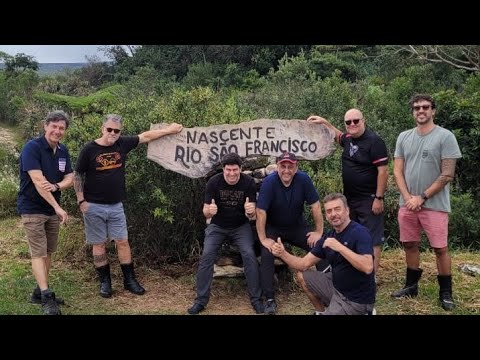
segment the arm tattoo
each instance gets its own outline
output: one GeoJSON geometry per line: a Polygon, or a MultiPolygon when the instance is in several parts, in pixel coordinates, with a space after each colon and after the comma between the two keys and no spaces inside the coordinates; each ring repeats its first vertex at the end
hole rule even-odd
{"type": "Polygon", "coordinates": [[[74,189],[76,193],[81,192],[83,192],[85,179],[85,173],[79,173],[75,171],[74,174],[74,189]]]}
{"type": "Polygon", "coordinates": [[[439,183],[443,186],[442,187],[446,185],[453,180],[455,172],[456,160],[457,159],[443,159],[441,162],[441,172],[440,176],[434,181],[439,183]]]}

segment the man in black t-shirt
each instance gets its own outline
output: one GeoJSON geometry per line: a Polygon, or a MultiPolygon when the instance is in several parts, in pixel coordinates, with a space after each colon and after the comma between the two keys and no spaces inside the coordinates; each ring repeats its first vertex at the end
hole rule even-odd
{"type": "Polygon", "coordinates": [[[255,255],[253,234],[249,221],[255,219],[256,188],[253,178],[240,172],[242,161],[239,155],[235,153],[229,153],[222,158],[223,173],[215,175],[207,182],[203,210],[204,217],[211,220],[205,231],[204,246],[197,273],[196,286],[197,295],[194,304],[188,310],[188,314],[195,315],[204,310],[209,300],[215,261],[218,253],[224,241],[228,237],[232,239],[238,247],[242,258],[249,296],[254,311],[258,314],[264,313],[264,307],[261,297],[261,291],[259,280],[258,262],[255,255]]]}
{"type": "Polygon", "coordinates": [[[315,123],[324,124],[335,132],[335,140],[343,147],[342,158],[342,174],[344,193],[348,201],[351,219],[367,227],[373,239],[374,249],[374,268],[376,273],[380,262],[381,248],[384,242],[384,195],[386,190],[388,177],[388,155],[385,143],[376,133],[366,128],[365,119],[361,111],[357,109],[350,109],[345,113],[344,120],[346,132],[342,132],[336,128],[325,119],[318,116],[310,116],[307,120],[315,123]]]}
{"type": "Polygon", "coordinates": [[[129,242],[125,215],[122,202],[126,197],[125,184],[125,165],[128,153],[142,143],[146,143],[166,135],[178,133],[182,130],[182,125],[174,123],[163,129],[147,131],[135,136],[121,136],[122,122],[122,116],[110,114],[104,118],[101,137],[86,144],[82,149],[78,158],[74,179],[74,186],[79,206],[84,217],[86,242],[93,245],[93,257],[95,267],[100,279],[100,296],[107,298],[112,296],[110,269],[106,254],[106,244],[109,239],[115,241],[119,259],[124,277],[124,288],[140,296],[146,291],[136,280],[129,242]]]}

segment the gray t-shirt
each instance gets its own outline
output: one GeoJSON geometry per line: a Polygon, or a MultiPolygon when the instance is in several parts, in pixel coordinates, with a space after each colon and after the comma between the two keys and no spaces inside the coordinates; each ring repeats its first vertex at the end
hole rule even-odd
{"type": "MultiPolygon", "coordinates": [[[[418,135],[416,128],[402,132],[397,139],[394,158],[403,158],[405,163],[404,174],[408,190],[413,195],[418,195],[425,191],[441,174],[441,160],[461,158],[461,153],[456,138],[452,132],[437,125],[432,131],[424,135],[418,135]]],[[[442,190],[424,202],[424,207],[432,210],[449,212],[451,211],[449,195],[449,183],[442,190]]],[[[404,199],[400,195],[400,206],[404,206],[404,199]]]]}

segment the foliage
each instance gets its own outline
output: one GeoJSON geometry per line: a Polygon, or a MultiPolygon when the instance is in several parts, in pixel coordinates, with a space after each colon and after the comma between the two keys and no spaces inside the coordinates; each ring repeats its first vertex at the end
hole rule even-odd
{"type": "Polygon", "coordinates": [[[96,113],[103,114],[105,109],[114,101],[119,91],[122,87],[122,85],[114,85],[98,91],[88,96],[71,96],[54,94],[38,91],[34,93],[34,98],[41,103],[45,103],[49,107],[59,108],[78,116],[79,115],[90,113],[96,113]]]}
{"type": "Polygon", "coordinates": [[[460,194],[451,194],[451,205],[452,211],[449,216],[449,247],[455,249],[465,248],[478,250],[480,247],[480,223],[478,220],[480,216],[480,210],[474,198],[470,192],[460,194]]]}
{"type": "Polygon", "coordinates": [[[23,53],[18,53],[13,56],[8,55],[4,53],[0,53],[0,59],[4,58],[5,72],[7,78],[14,77],[28,70],[34,71],[38,71],[38,63],[33,56],[27,55],[23,53]]]}

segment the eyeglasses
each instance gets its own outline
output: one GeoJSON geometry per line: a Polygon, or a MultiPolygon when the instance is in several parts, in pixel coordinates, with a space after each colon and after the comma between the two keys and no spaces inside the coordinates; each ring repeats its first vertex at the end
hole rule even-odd
{"type": "Polygon", "coordinates": [[[359,124],[359,123],[361,119],[354,119],[350,120],[345,120],[345,124],[348,126],[350,126],[352,123],[356,125],[359,124]]]}
{"type": "Polygon", "coordinates": [[[429,110],[431,107],[431,105],[423,105],[421,106],[413,106],[414,111],[419,111],[421,109],[425,110],[429,110]]]}
{"type": "Polygon", "coordinates": [[[106,128],[105,128],[107,132],[111,133],[112,131],[116,134],[120,133],[121,129],[117,129],[108,127],[106,128]]]}

